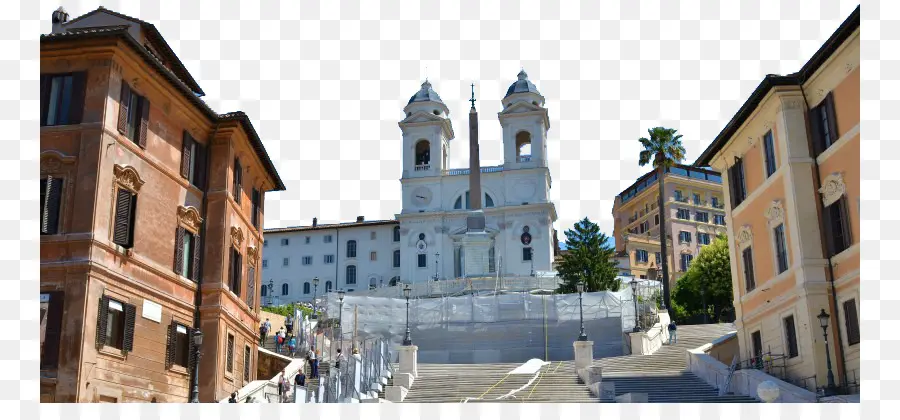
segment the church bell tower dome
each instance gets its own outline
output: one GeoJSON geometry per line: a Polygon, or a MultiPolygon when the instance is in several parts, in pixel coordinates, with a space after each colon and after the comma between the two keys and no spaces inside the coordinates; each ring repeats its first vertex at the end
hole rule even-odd
{"type": "Polygon", "coordinates": [[[435,90],[432,87],[431,83],[427,79],[422,84],[420,90],[410,97],[408,104],[404,109],[407,117],[417,112],[422,111],[427,112],[446,119],[449,115],[449,110],[435,90]]]}

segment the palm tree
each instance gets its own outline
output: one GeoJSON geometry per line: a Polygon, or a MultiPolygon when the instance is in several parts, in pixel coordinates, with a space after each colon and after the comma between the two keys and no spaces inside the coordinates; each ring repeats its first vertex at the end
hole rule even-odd
{"type": "Polygon", "coordinates": [[[664,179],[665,171],[672,166],[683,161],[686,152],[681,142],[681,134],[676,135],[677,129],[659,127],[648,129],[649,138],[640,138],[639,141],[643,148],[639,156],[639,165],[643,166],[651,163],[658,172],[657,178],[659,187],[658,202],[658,209],[660,217],[660,239],[662,262],[661,267],[663,280],[663,303],[665,308],[671,308],[670,295],[669,276],[667,247],[668,233],[666,227],[664,204],[664,179]]]}

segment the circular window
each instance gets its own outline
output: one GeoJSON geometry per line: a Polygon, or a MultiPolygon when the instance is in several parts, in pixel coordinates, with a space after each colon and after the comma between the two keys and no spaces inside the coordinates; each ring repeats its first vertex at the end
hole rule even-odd
{"type": "Polygon", "coordinates": [[[423,240],[425,239],[425,235],[424,233],[420,233],[418,237],[419,237],[419,240],[423,240]]]}
{"type": "Polygon", "coordinates": [[[523,232],[525,233],[529,233],[530,229],[530,227],[526,225],[526,226],[523,227],[523,232]]]}

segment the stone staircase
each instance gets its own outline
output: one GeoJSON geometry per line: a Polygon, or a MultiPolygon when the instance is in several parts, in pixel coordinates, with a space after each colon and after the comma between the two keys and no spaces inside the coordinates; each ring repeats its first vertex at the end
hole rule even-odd
{"type": "MultiPolygon", "coordinates": [[[[520,363],[474,364],[418,364],[419,377],[415,381],[404,402],[415,403],[459,403],[469,397],[468,403],[495,402],[540,402],[581,403],[614,402],[610,399],[600,399],[591,395],[575,373],[574,361],[552,362],[541,368],[536,380],[510,397],[500,400],[495,399],[528,384],[535,375],[507,375],[520,363]]],[[[758,402],[751,397],[730,395],[719,396],[717,390],[687,371],[686,349],[693,349],[710,342],[735,328],[729,324],[711,324],[678,327],[678,342],[670,346],[665,345],[653,355],[632,355],[600,359],[594,364],[602,366],[603,381],[615,383],[616,395],[631,393],[647,393],[650,403],[699,403],[758,402]]]]}

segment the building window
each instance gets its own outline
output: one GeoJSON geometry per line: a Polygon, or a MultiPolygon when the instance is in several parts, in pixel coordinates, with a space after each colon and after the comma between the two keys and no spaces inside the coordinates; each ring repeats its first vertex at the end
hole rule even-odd
{"type": "Polygon", "coordinates": [[[371,251],[370,254],[370,261],[377,261],[377,255],[376,251],[371,251]]]}
{"type": "Polygon", "coordinates": [[[334,263],[334,255],[325,255],[324,258],[324,263],[326,264],[330,264],[334,263]]]}
{"type": "Polygon", "coordinates": [[[692,239],[692,237],[691,232],[685,231],[680,231],[679,234],[679,242],[682,243],[690,243],[692,239]]]}
{"type": "Polygon", "coordinates": [[[418,266],[419,268],[423,268],[427,267],[427,256],[424,254],[418,254],[418,266]]]}
{"type": "Polygon", "coordinates": [[[227,338],[226,347],[226,371],[233,374],[234,368],[234,346],[235,342],[234,335],[228,334],[227,338]]]}
{"type": "Polygon", "coordinates": [[[719,200],[718,197],[711,197],[711,201],[712,207],[716,208],[720,208],[719,200]]]}
{"type": "Polygon", "coordinates": [[[325,235],[323,239],[324,243],[331,243],[332,241],[332,235],[325,235]]]}
{"type": "Polygon", "coordinates": [[[647,221],[642,222],[640,226],[640,232],[643,233],[644,233],[650,230],[649,220],[645,220],[647,221]]]}
{"type": "Polygon", "coordinates": [[[289,285],[286,283],[284,283],[281,288],[281,295],[284,296],[288,295],[289,289],[289,285]]]}
{"type": "Polygon", "coordinates": [[[333,286],[331,281],[326,281],[325,285],[326,293],[331,292],[333,287],[333,286]]]}
{"type": "Polygon", "coordinates": [[[40,369],[47,369],[58,368],[60,348],[62,323],[63,319],[64,297],[63,292],[49,292],[40,294],[40,319],[41,330],[40,369]]]}
{"type": "Polygon", "coordinates": [[[179,226],[176,230],[175,241],[174,272],[180,275],[191,279],[195,281],[199,280],[199,235],[196,235],[179,226]]]}
{"type": "Polygon", "coordinates": [[[64,183],[62,178],[49,176],[40,180],[41,193],[40,197],[41,225],[41,235],[50,235],[57,234],[59,230],[60,211],[62,200],[62,190],[64,183]]]}
{"type": "Polygon", "coordinates": [[[346,268],[346,284],[351,285],[355,285],[357,282],[357,267],[354,265],[348,265],[346,268]]]}
{"type": "Polygon", "coordinates": [[[744,277],[746,286],[747,293],[755,289],[755,280],[753,266],[752,248],[748,247],[742,251],[742,257],[744,273],[744,277]]]}
{"type": "MultiPolygon", "coordinates": [[[[239,204],[241,203],[242,175],[242,168],[240,160],[235,157],[233,165],[233,198],[236,203],[239,204]]],[[[283,239],[282,241],[283,245],[286,240],[283,239]]]]}
{"type": "Polygon", "coordinates": [[[393,267],[395,268],[399,268],[400,266],[400,250],[395,250],[393,253],[393,267]]]}
{"type": "Polygon", "coordinates": [[[660,221],[660,216],[659,214],[655,214],[654,217],[654,225],[657,226],[659,225],[660,221]]]}
{"type": "Polygon", "coordinates": [[[123,188],[118,188],[116,198],[116,204],[114,221],[113,242],[118,245],[124,248],[132,248],[134,243],[134,235],[137,195],[123,188]]]}
{"type": "Polygon", "coordinates": [[[763,140],[763,144],[764,148],[763,150],[765,163],[766,177],[770,177],[776,170],[776,160],[775,155],[774,140],[772,131],[770,130],[764,135],[763,140]]]}
{"type": "Polygon", "coordinates": [[[731,196],[732,205],[732,209],[736,208],[743,202],[746,197],[746,193],[744,175],[743,164],[741,158],[735,158],[735,162],[728,170],[728,179],[731,196]]]}
{"type": "Polygon", "coordinates": [[[709,214],[705,212],[696,212],[695,215],[695,221],[704,223],[708,223],[709,221],[709,214]]]}
{"type": "Polygon", "coordinates": [[[821,103],[810,111],[810,122],[816,157],[826,150],[838,140],[838,134],[835,115],[833,95],[830,91],[821,103]]]}
{"type": "Polygon", "coordinates": [[[142,148],[146,147],[147,133],[149,125],[149,114],[150,104],[147,99],[134,92],[128,84],[123,82],[121,85],[120,98],[120,105],[117,130],[142,148]]]}
{"type": "Polygon", "coordinates": [[[700,195],[695,193],[694,195],[693,193],[693,203],[696,205],[701,205],[701,199],[700,195]]]}
{"type": "Polygon", "coordinates": [[[305,239],[305,244],[310,244],[311,242],[311,238],[310,236],[306,236],[305,239]]]}
{"type": "Polygon", "coordinates": [[[181,176],[197,188],[203,189],[203,179],[205,175],[206,152],[204,147],[200,144],[185,130],[183,133],[181,169],[181,176]]]}
{"type": "Polygon", "coordinates": [[[841,198],[825,208],[824,213],[826,221],[826,232],[827,242],[831,256],[835,256],[849,247],[851,243],[850,228],[845,196],[841,198]]]}
{"type": "Polygon", "coordinates": [[[242,261],[242,257],[238,250],[233,247],[231,248],[229,278],[230,279],[229,286],[232,292],[239,297],[241,296],[242,261]]]}
{"type": "Polygon", "coordinates": [[[167,347],[167,368],[173,366],[188,367],[190,358],[190,346],[191,348],[190,332],[192,329],[182,324],[176,322],[172,322],[169,327],[169,331],[167,347]]]}
{"type": "Polygon", "coordinates": [[[97,343],[99,348],[105,346],[121,350],[124,354],[133,350],[134,329],[136,310],[135,306],[114,300],[104,295],[100,300],[98,311],[98,320],[97,343]]]}
{"type": "Polygon", "coordinates": [[[245,383],[250,381],[251,361],[251,349],[249,345],[245,345],[244,352],[244,370],[243,368],[244,379],[245,383]]]}
{"type": "Polygon", "coordinates": [[[302,257],[302,265],[311,265],[312,263],[312,256],[306,256],[302,257]]]}
{"type": "Polygon", "coordinates": [[[248,265],[247,286],[248,293],[246,302],[249,308],[253,309],[255,306],[255,294],[256,280],[255,267],[248,265]]]}
{"type": "Polygon", "coordinates": [[[533,248],[529,247],[524,247],[523,250],[523,261],[532,261],[533,255],[533,248]]]}
{"type": "Polygon", "coordinates": [[[348,240],[346,246],[346,253],[348,258],[356,258],[357,244],[355,240],[348,240]]]}
{"type": "MultiPolygon", "coordinates": [[[[454,203],[454,209],[471,209],[470,196],[470,192],[468,191],[459,197],[458,197],[454,203]]],[[[494,207],[494,201],[491,196],[486,193],[485,192],[483,202],[483,208],[489,208],[494,207]]]]}
{"type": "Polygon", "coordinates": [[[758,357],[762,356],[763,352],[762,342],[761,337],[761,331],[756,331],[751,334],[752,349],[754,357],[758,357]]]}
{"type": "Polygon", "coordinates": [[[310,292],[310,283],[308,282],[304,282],[303,289],[303,294],[308,295],[310,292]]]}
{"type": "Polygon", "coordinates": [[[655,261],[657,265],[661,264],[662,260],[661,253],[659,252],[655,252],[655,261]]]}
{"type": "Polygon", "coordinates": [[[283,266],[285,267],[289,266],[289,258],[285,257],[284,259],[283,257],[283,266]]]}
{"type": "Polygon", "coordinates": [[[40,79],[41,87],[41,126],[50,126],[74,124],[80,124],[84,105],[86,71],[67,74],[41,75],[40,79]]]}
{"type": "Polygon", "coordinates": [[[774,230],[775,247],[777,263],[777,272],[778,274],[782,273],[788,269],[788,263],[785,238],[784,233],[784,228],[783,224],[779,224],[774,230]]]}
{"type": "Polygon", "coordinates": [[[268,261],[267,259],[263,259],[262,262],[262,266],[263,268],[267,268],[268,266],[268,261]]]}
{"type": "Polygon", "coordinates": [[[715,214],[717,215],[713,215],[713,218],[714,224],[724,226],[725,224],[725,216],[723,215],[719,215],[715,214]]]}
{"type": "Polygon", "coordinates": [[[268,239],[264,240],[263,245],[264,247],[268,247],[268,240],[266,240],[268,239]]]}
{"type": "Polygon", "coordinates": [[[289,244],[289,238],[282,238],[281,241],[281,246],[288,246],[289,244]]]}
{"type": "Polygon", "coordinates": [[[702,245],[708,245],[710,242],[710,237],[708,233],[698,233],[698,243],[702,245]]]}
{"type": "Polygon", "coordinates": [[[690,220],[690,214],[689,210],[678,208],[677,211],[676,217],[679,219],[686,220],[690,220]]]}
{"type": "Polygon", "coordinates": [[[674,193],[674,197],[676,201],[682,201],[683,199],[682,191],[678,190],[675,190],[674,193]]]}
{"type": "Polygon", "coordinates": [[[635,260],[638,262],[643,263],[647,263],[649,258],[649,254],[646,250],[638,249],[635,254],[635,260]]]}
{"type": "Polygon", "coordinates": [[[860,343],[860,337],[859,324],[855,299],[851,299],[843,303],[843,309],[845,320],[845,326],[847,337],[848,345],[854,345],[860,343]]]}
{"type": "Polygon", "coordinates": [[[680,260],[681,267],[680,265],[681,270],[679,271],[685,272],[688,270],[693,258],[693,254],[681,254],[681,262],[680,260]]]}
{"type": "Polygon", "coordinates": [[[376,233],[377,232],[374,231],[370,232],[370,240],[376,240],[376,233]]]}
{"type": "Polygon", "coordinates": [[[399,226],[395,226],[393,229],[393,242],[400,242],[400,228],[399,226]]]}
{"type": "Polygon", "coordinates": [[[261,297],[265,297],[267,296],[267,292],[268,288],[266,285],[262,285],[261,290],[261,297]]]}
{"type": "Polygon", "coordinates": [[[254,228],[258,230],[260,227],[260,208],[261,194],[259,190],[253,187],[251,195],[251,221],[254,228]]]}
{"type": "Polygon", "coordinates": [[[797,339],[794,319],[793,315],[783,319],[785,333],[787,354],[788,358],[793,358],[799,355],[797,339]]]}

